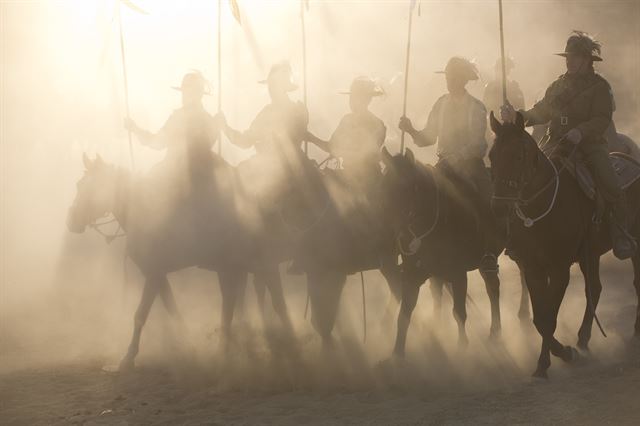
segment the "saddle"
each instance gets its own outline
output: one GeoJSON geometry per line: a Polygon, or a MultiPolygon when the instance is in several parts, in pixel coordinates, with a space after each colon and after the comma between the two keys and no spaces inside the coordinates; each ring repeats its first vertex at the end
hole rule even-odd
{"type": "MultiPolygon", "coordinates": [[[[597,201],[598,193],[594,178],[586,164],[581,153],[578,149],[573,157],[560,157],[560,159],[566,169],[576,180],[582,190],[589,199],[597,201]]],[[[626,189],[640,178],[640,163],[632,157],[624,153],[618,152],[613,152],[609,154],[610,161],[618,178],[619,184],[622,190],[626,189]]]]}

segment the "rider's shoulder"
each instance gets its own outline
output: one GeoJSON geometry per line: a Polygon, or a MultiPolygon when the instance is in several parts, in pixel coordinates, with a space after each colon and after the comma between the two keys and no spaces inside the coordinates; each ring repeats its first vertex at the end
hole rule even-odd
{"type": "Polygon", "coordinates": [[[610,88],[611,87],[609,82],[608,81],[605,77],[598,73],[594,73],[593,76],[594,81],[596,81],[603,84],[608,88],[610,88]]]}
{"type": "Polygon", "coordinates": [[[483,102],[479,99],[469,94],[469,98],[471,102],[474,107],[480,109],[484,111],[486,111],[486,108],[483,102]]]}

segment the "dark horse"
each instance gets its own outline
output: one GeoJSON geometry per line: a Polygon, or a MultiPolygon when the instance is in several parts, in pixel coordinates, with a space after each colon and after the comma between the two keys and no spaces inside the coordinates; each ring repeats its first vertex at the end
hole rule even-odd
{"type": "MultiPolygon", "coordinates": [[[[473,206],[468,200],[469,195],[462,190],[438,168],[418,164],[410,150],[393,157],[383,149],[383,157],[386,167],[383,183],[383,198],[386,208],[386,218],[393,226],[402,257],[402,301],[397,323],[397,334],[394,351],[396,355],[404,354],[407,332],[412,312],[416,305],[420,287],[431,276],[452,284],[455,317],[459,327],[459,344],[467,344],[466,325],[467,272],[476,270],[484,253],[484,233],[479,228],[489,224],[480,223],[473,206]]],[[[491,337],[500,334],[499,279],[496,272],[483,275],[491,306],[491,337]]]]}
{"type": "Polygon", "coordinates": [[[132,368],[139,349],[141,333],[155,298],[159,295],[171,316],[179,318],[177,307],[167,277],[168,273],[193,266],[218,271],[222,297],[222,322],[223,338],[229,336],[238,289],[244,288],[248,272],[253,272],[258,280],[266,285],[270,292],[274,308],[289,333],[292,329],[281,286],[277,265],[287,257],[285,239],[274,238],[273,229],[262,226],[247,226],[247,221],[259,215],[252,213],[251,207],[254,203],[239,196],[243,192],[236,189],[237,181],[233,168],[216,156],[210,164],[213,175],[204,179],[206,185],[190,185],[187,195],[167,203],[170,181],[151,178],[134,179],[128,171],[107,164],[99,157],[93,162],[84,156],[85,173],[78,183],[76,197],[69,211],[67,226],[73,232],[80,233],[108,214],[112,214],[127,235],[127,253],[146,278],[141,300],[135,314],[133,336],[127,352],[120,364],[121,371],[132,368]]]}
{"type": "MultiPolygon", "coordinates": [[[[376,201],[370,199],[362,188],[356,189],[344,182],[341,171],[327,170],[310,174],[304,197],[289,198],[283,205],[283,215],[298,235],[295,247],[295,260],[298,267],[306,273],[313,326],[325,343],[330,343],[343,289],[348,275],[368,270],[378,269],[386,279],[391,292],[391,300],[400,301],[400,271],[397,262],[397,250],[389,227],[384,224],[378,209],[374,207],[376,201]]],[[[390,316],[391,308],[389,303],[385,317],[390,316]]]]}
{"type": "MultiPolygon", "coordinates": [[[[541,351],[534,377],[546,377],[550,362],[550,352],[567,362],[573,362],[578,352],[571,347],[562,345],[554,336],[558,312],[568,284],[571,264],[578,261],[585,278],[585,289],[587,297],[587,306],[579,333],[578,347],[587,348],[595,312],[602,288],[599,276],[599,257],[612,248],[607,227],[593,225],[595,205],[586,197],[575,179],[562,167],[559,158],[549,159],[525,130],[522,116],[518,114],[515,124],[500,124],[491,113],[490,120],[496,139],[490,154],[494,192],[493,208],[497,215],[515,214],[510,221],[510,247],[519,259],[531,297],[535,325],[542,338],[541,351]]],[[[631,232],[636,237],[640,235],[640,224],[637,219],[640,203],[640,181],[636,181],[626,191],[631,222],[631,232]]],[[[637,253],[633,258],[635,289],[640,299],[640,257],[637,253]]],[[[640,337],[640,309],[635,325],[635,335],[640,337]]]]}

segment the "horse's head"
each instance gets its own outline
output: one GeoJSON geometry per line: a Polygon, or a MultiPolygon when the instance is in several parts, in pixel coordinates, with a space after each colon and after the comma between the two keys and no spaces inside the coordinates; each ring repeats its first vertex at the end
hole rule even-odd
{"type": "Polygon", "coordinates": [[[496,215],[504,216],[512,205],[522,198],[523,190],[534,176],[538,160],[538,148],[534,139],[526,132],[522,115],[518,112],[515,123],[509,123],[501,124],[491,111],[490,118],[491,127],[496,136],[494,144],[489,153],[494,195],[492,201],[492,207],[496,215]]]}
{"type": "Polygon", "coordinates": [[[420,170],[417,166],[413,152],[407,148],[404,154],[391,155],[386,148],[382,148],[382,159],[385,165],[384,176],[382,180],[382,190],[383,198],[381,201],[385,217],[391,222],[394,227],[401,226],[409,221],[412,214],[413,214],[417,196],[417,191],[420,170]]]}
{"type": "Polygon", "coordinates": [[[112,211],[114,204],[116,178],[115,180],[116,169],[112,166],[106,164],[99,155],[95,160],[91,160],[83,153],[83,160],[85,168],[85,172],[81,179],[77,182],[77,193],[72,205],[68,211],[67,224],[69,231],[77,233],[82,233],[88,225],[95,223],[97,220],[112,211]]]}

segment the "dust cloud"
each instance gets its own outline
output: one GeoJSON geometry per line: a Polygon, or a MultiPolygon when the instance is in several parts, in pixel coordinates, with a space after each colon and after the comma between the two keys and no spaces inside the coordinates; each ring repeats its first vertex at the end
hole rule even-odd
{"type": "MultiPolygon", "coordinates": [[[[128,142],[122,123],[125,114],[122,69],[113,1],[7,2],[1,2],[1,207],[0,371],[7,372],[37,367],[86,363],[97,366],[117,363],[126,350],[144,278],[133,264],[124,260],[124,241],[120,238],[109,244],[98,233],[69,234],[64,221],[83,170],[81,153],[99,154],[109,163],[129,168],[128,142]]],[[[401,383],[420,386],[426,383],[439,389],[484,389],[514,384],[529,374],[537,356],[539,337],[530,325],[520,326],[517,311],[521,288],[514,263],[501,258],[501,301],[504,328],[502,346],[488,341],[490,304],[478,274],[470,273],[469,346],[464,352],[457,348],[457,331],[448,295],[440,318],[435,317],[427,283],[423,288],[409,333],[405,376],[389,373],[382,361],[390,356],[395,330],[395,317],[383,324],[383,313],[390,294],[379,272],[366,272],[367,342],[362,343],[362,300],[359,275],[348,278],[335,331],[337,351],[326,354],[304,313],[306,296],[305,280],[282,269],[285,295],[298,339],[297,345],[283,340],[269,302],[266,308],[267,324],[262,324],[251,283],[234,323],[232,355],[220,353],[220,294],[215,273],[193,268],[169,275],[186,327],[172,338],[172,325],[160,303],[156,303],[144,331],[138,365],[164,367],[179,376],[213,383],[221,389],[287,390],[325,388],[368,389],[401,383]]],[[[147,16],[122,8],[131,114],[141,127],[156,131],[181,101],[173,89],[188,70],[197,68],[211,81],[214,95],[205,99],[205,108],[215,113],[217,93],[222,89],[222,107],[231,126],[244,130],[269,97],[258,81],[265,77],[270,65],[286,58],[302,83],[301,33],[297,1],[239,1],[244,25],[238,25],[224,3],[222,88],[217,87],[217,38],[215,1],[137,1],[147,16]]],[[[408,1],[312,1],[306,16],[308,105],[311,131],[326,139],[348,109],[347,99],[337,93],[348,89],[353,77],[365,74],[378,79],[387,95],[373,102],[372,110],[386,122],[389,151],[398,152],[408,1]]],[[[563,60],[552,54],[563,50],[566,37],[575,29],[589,31],[602,41],[604,61],[597,69],[612,83],[617,105],[615,119],[619,130],[640,141],[640,99],[640,7],[636,1],[506,1],[505,6],[506,51],[517,63],[511,77],[520,83],[529,107],[563,69],[563,60]]],[[[422,1],[414,22],[407,116],[423,124],[432,105],[446,90],[443,76],[433,72],[442,69],[450,56],[459,55],[475,60],[485,83],[493,78],[493,67],[499,53],[497,1],[422,1]]],[[[613,362],[633,327],[635,297],[631,284],[631,266],[604,257],[604,292],[599,312],[610,334],[606,340],[594,330],[592,350],[605,362],[613,362]]],[[[576,270],[559,321],[559,339],[573,343],[584,309],[583,280],[576,270]]],[[[134,142],[136,173],[143,174],[163,156],[134,142]]],[[[234,165],[253,154],[224,142],[222,153],[234,165]]],[[[434,162],[434,149],[414,149],[419,160],[434,162]]],[[[482,81],[469,86],[472,95],[482,99],[482,81]]],[[[322,161],[322,153],[310,147],[310,157],[322,161]]],[[[570,374],[557,364],[555,374],[570,374]]]]}

